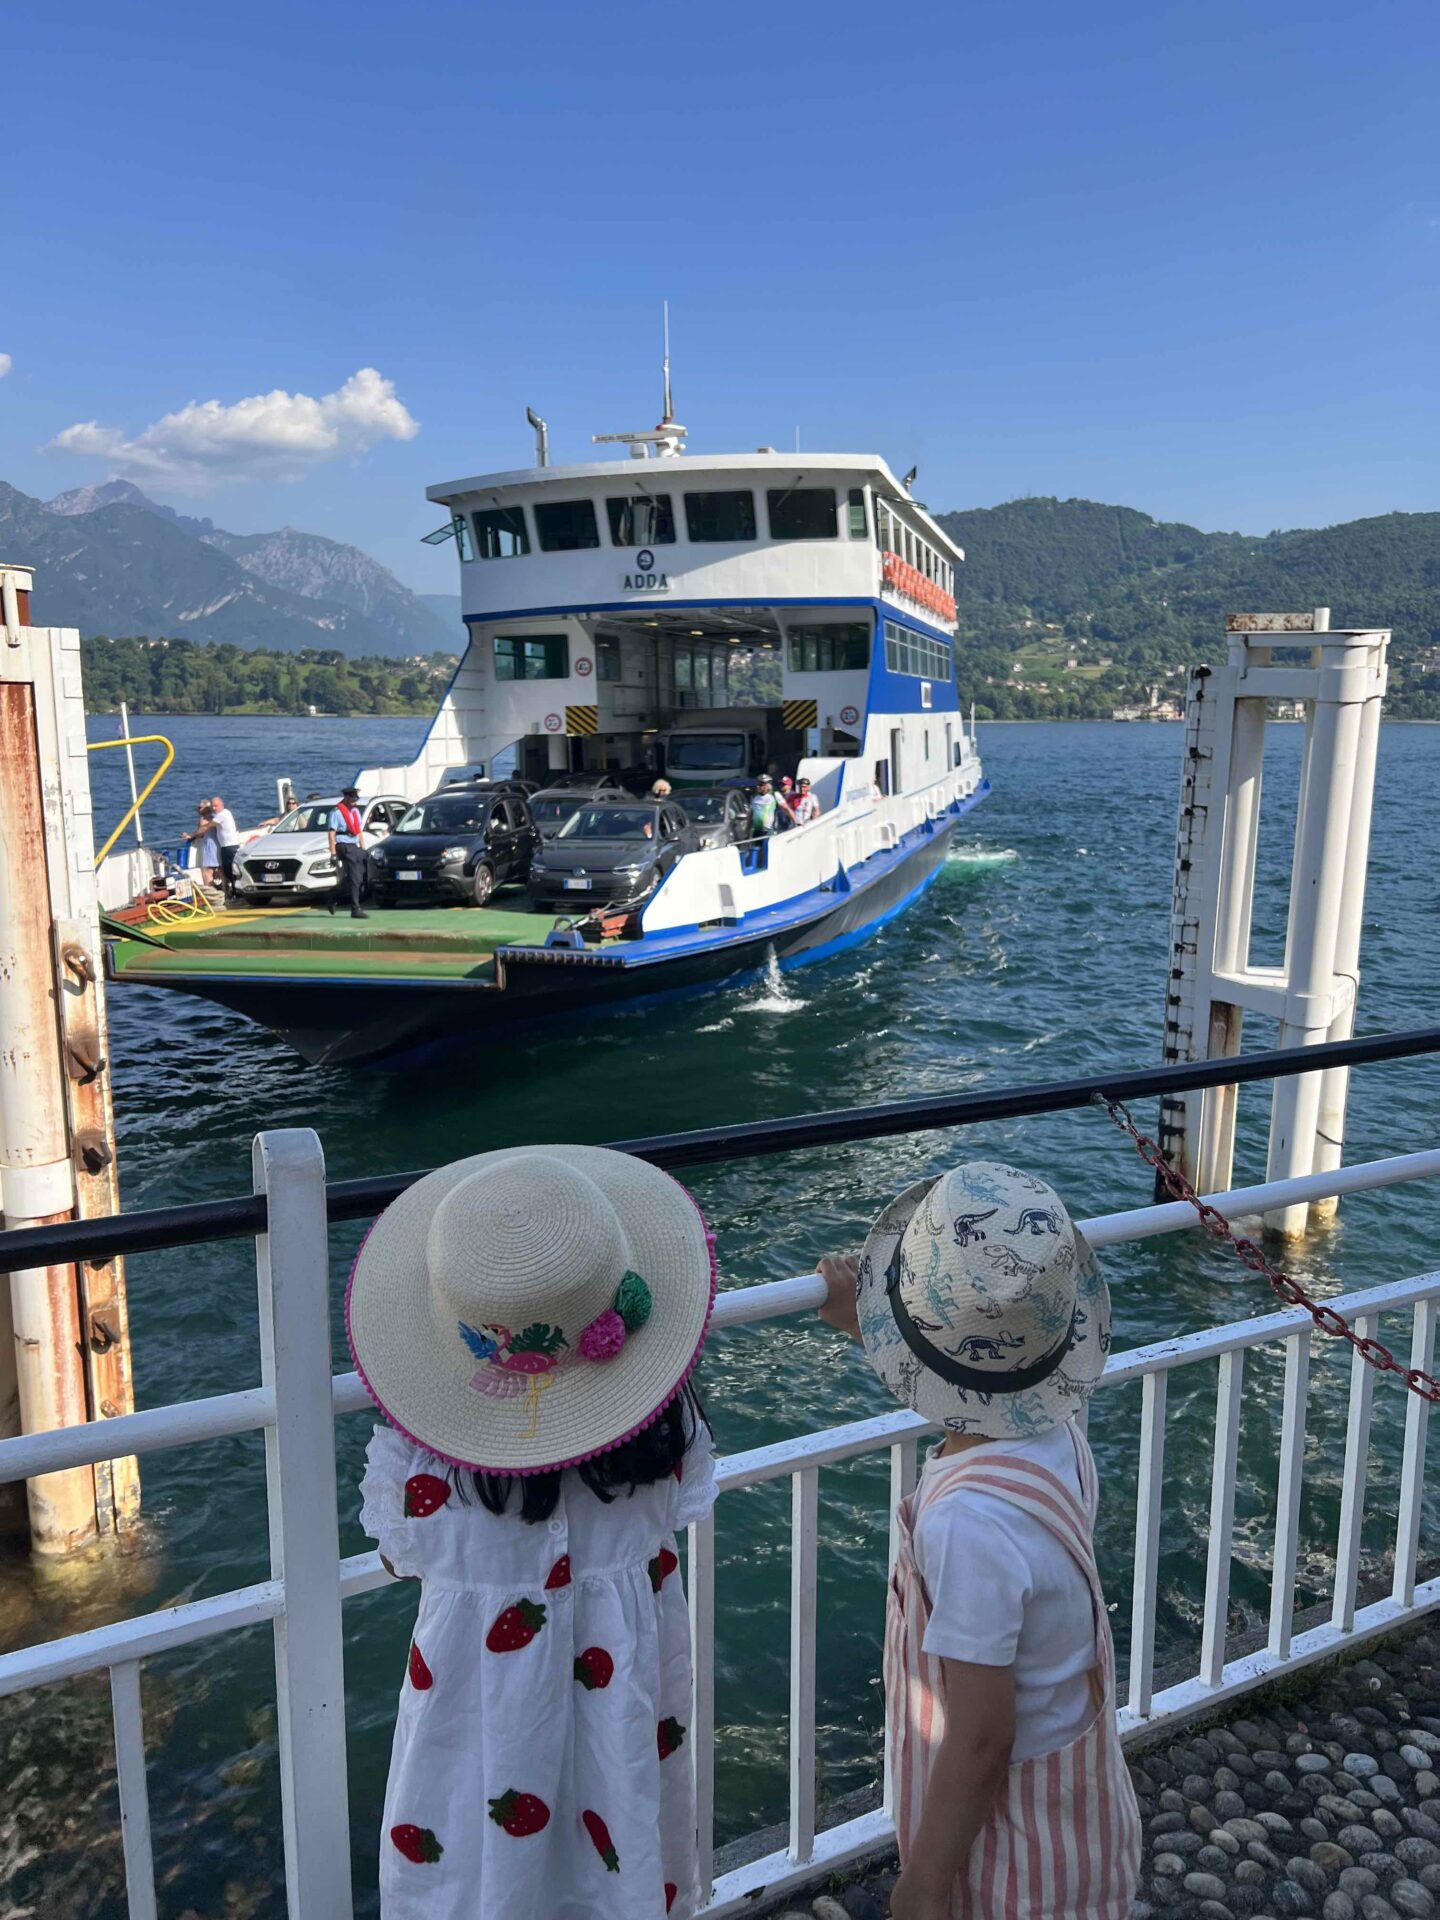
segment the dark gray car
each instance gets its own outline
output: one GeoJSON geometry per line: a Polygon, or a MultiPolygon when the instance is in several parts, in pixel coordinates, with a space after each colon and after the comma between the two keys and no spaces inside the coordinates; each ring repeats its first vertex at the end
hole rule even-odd
{"type": "Polygon", "coordinates": [[[535,853],[531,869],[531,895],[536,904],[546,910],[565,908],[578,915],[598,908],[625,909],[644,903],[685,853],[696,850],[699,840],[683,809],[673,802],[621,801],[599,796],[586,800],[535,853]]]}

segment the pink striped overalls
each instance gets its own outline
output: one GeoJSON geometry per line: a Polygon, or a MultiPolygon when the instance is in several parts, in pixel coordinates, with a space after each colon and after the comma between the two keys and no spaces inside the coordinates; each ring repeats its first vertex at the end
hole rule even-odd
{"type": "Polygon", "coordinates": [[[1007,1792],[998,1798],[954,1890],[952,1920],[1125,1920],[1138,1882],[1141,1822],[1116,1731],[1114,1653],[1092,1542],[1098,1483],[1087,1441],[1071,1426],[1084,1505],[1048,1470],[1012,1455],[983,1450],[954,1457],[924,1475],[917,1493],[899,1507],[897,1566],[891,1578],[884,1659],[893,1800],[902,1866],[920,1821],[931,1765],[946,1729],[941,1662],[921,1649],[930,1608],[913,1551],[913,1529],[922,1511],[962,1485],[1007,1501],[1046,1526],[1080,1565],[1092,1592],[1096,1663],[1090,1678],[1098,1712],[1087,1731],[1066,1748],[1011,1765],[1007,1792]]]}

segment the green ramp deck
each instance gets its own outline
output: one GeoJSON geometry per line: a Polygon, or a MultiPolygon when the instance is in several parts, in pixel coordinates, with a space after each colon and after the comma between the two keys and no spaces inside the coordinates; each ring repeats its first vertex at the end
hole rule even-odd
{"type": "Polygon", "coordinates": [[[145,938],[122,938],[118,925],[111,924],[113,977],[134,981],[180,975],[370,979],[482,977],[491,974],[495,948],[510,945],[541,945],[554,923],[553,915],[458,908],[414,911],[373,909],[366,920],[311,910],[221,913],[174,926],[145,925],[137,930],[145,938]]]}

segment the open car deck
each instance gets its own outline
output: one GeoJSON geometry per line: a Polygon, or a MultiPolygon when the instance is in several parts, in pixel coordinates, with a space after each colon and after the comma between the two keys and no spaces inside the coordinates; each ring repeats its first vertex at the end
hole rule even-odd
{"type": "Polygon", "coordinates": [[[128,939],[112,922],[111,966],[116,976],[135,982],[177,974],[202,974],[366,979],[405,978],[471,978],[493,973],[493,952],[501,946],[542,946],[555,915],[458,906],[425,910],[372,908],[366,920],[312,909],[236,910],[164,927],[142,922],[128,939]]]}

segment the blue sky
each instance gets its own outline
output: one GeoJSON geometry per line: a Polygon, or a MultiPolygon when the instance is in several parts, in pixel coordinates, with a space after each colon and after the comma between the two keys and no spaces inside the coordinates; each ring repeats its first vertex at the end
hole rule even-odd
{"type": "Polygon", "coordinates": [[[422,496],[427,482],[529,462],[528,402],[550,419],[555,459],[590,458],[590,434],[652,425],[658,411],[660,301],[671,301],[676,404],[695,451],[790,445],[885,454],[935,509],[987,505],[1029,491],[1121,501],[1165,517],[1252,532],[1439,505],[1440,166],[1435,128],[1440,8],[1427,4],[909,4],[481,4],[97,5],[18,9],[7,21],[7,296],[0,311],[0,477],[42,496],[122,471],[160,498],[244,532],[286,522],[359,543],[423,589],[453,588],[453,561],[416,543],[438,517],[422,496]]]}

